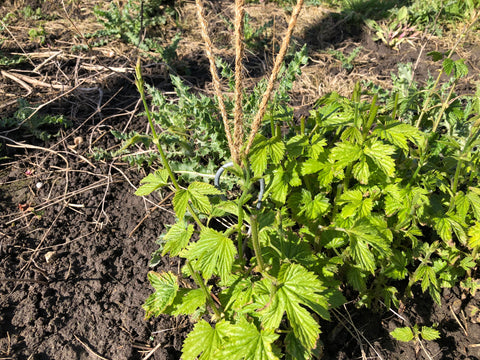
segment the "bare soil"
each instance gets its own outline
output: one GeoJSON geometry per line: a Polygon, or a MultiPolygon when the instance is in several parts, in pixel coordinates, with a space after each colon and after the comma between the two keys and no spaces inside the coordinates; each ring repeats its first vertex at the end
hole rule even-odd
{"type": "MultiPolygon", "coordinates": [[[[74,52],[71,47],[84,41],[81,35],[99,28],[92,13],[94,1],[57,2],[28,0],[5,2],[0,7],[0,15],[29,6],[51,16],[48,20],[18,19],[7,26],[9,32],[1,32],[0,55],[25,54],[29,61],[13,66],[1,66],[0,117],[9,117],[17,110],[17,98],[24,98],[34,105],[43,105],[39,114],[65,115],[73,125],[68,129],[46,129],[60,134],[47,142],[38,141],[22,128],[0,130],[0,359],[129,359],[179,359],[183,340],[192,326],[188,318],[161,317],[146,321],[141,306],[151,291],[147,278],[151,253],[157,249],[155,241],[173,217],[168,190],[142,199],[133,194],[141,178],[151,170],[147,167],[132,168],[120,158],[99,161],[93,156],[100,149],[118,149],[119,143],[109,131],[144,131],[146,123],[139,115],[142,107],[132,79],[137,53],[135,48],[116,41],[85,52],[74,52]],[[28,29],[39,25],[40,20],[47,34],[43,45],[28,37],[28,29]]],[[[480,294],[470,295],[458,287],[444,290],[441,307],[416,288],[413,298],[403,302],[401,309],[380,309],[376,312],[355,308],[355,295],[346,294],[350,302],[333,317],[334,321],[322,323],[323,359],[466,359],[480,359],[480,294]],[[440,340],[404,343],[395,340],[388,334],[396,327],[415,324],[437,327],[441,334],[440,340]]],[[[387,88],[391,87],[391,74],[400,62],[416,63],[416,81],[423,82],[439,68],[426,54],[432,50],[447,51],[458,35],[454,30],[442,39],[426,35],[412,46],[404,44],[395,50],[373,40],[367,30],[344,21],[329,8],[309,7],[301,18],[294,37],[298,46],[307,43],[311,60],[295,85],[292,95],[298,116],[305,114],[317,98],[333,90],[349,96],[355,81],[366,80],[387,88]],[[349,73],[325,50],[336,49],[349,53],[358,47],[362,49],[349,73]]],[[[175,71],[197,91],[210,91],[211,85],[196,26],[193,4],[185,3],[180,7],[177,21],[169,32],[183,32],[175,71]]],[[[231,33],[221,17],[232,17],[232,8],[228,2],[211,3],[209,14],[219,56],[232,60],[231,33]]],[[[274,26],[265,34],[269,45],[275,44],[285,28],[287,13],[275,3],[265,2],[248,7],[254,27],[274,17],[274,26]]],[[[480,40],[469,34],[457,52],[466,59],[472,75],[459,84],[458,93],[474,93],[480,66],[480,40]]],[[[250,54],[246,65],[249,72],[247,83],[254,83],[269,70],[272,60],[271,47],[250,54]]],[[[172,89],[165,64],[144,57],[147,81],[167,91],[172,89]]],[[[180,271],[180,260],[165,257],[156,270],[180,271]]]]}

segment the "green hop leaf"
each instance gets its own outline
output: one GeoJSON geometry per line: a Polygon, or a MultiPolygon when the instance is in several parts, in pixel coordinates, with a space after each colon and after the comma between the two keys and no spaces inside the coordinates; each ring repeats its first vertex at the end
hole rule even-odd
{"type": "Polygon", "coordinates": [[[220,359],[217,356],[219,350],[223,342],[229,331],[231,324],[223,320],[216,324],[215,328],[212,328],[205,320],[200,320],[194,327],[193,331],[189,333],[183,344],[181,360],[211,360],[220,359]]]}
{"type": "Polygon", "coordinates": [[[155,291],[155,292],[148,297],[144,305],[142,306],[146,312],[145,318],[147,319],[153,316],[157,316],[163,313],[167,306],[171,305],[174,300],[178,290],[177,276],[170,272],[158,273],[151,270],[148,274],[148,278],[155,291]]]}
{"type": "Polygon", "coordinates": [[[272,349],[273,342],[278,339],[279,335],[272,330],[258,330],[254,324],[248,322],[242,317],[238,323],[229,328],[229,336],[224,348],[221,353],[218,359],[241,360],[277,360],[278,358],[274,353],[272,349]]]}
{"type": "Polygon", "coordinates": [[[143,185],[136,190],[135,195],[140,196],[145,196],[162,187],[168,185],[168,180],[169,176],[167,171],[163,169],[162,170],[158,170],[153,173],[148,175],[139,182],[143,185]]]}
{"type": "Polygon", "coordinates": [[[402,328],[397,328],[391,332],[390,333],[395,339],[404,342],[408,342],[414,339],[414,335],[412,329],[409,327],[404,327],[402,328]]]}
{"type": "Polygon", "coordinates": [[[227,237],[222,233],[206,227],[201,230],[199,240],[191,246],[186,255],[189,260],[195,261],[198,268],[203,274],[204,279],[208,279],[214,274],[218,275],[225,281],[230,275],[236,252],[236,248],[232,240],[227,237]]]}
{"type": "Polygon", "coordinates": [[[162,255],[163,256],[169,252],[171,256],[178,256],[181,251],[187,246],[190,239],[194,231],[193,225],[188,225],[182,220],[180,220],[170,228],[170,229],[164,237],[166,243],[162,255]]]}
{"type": "Polygon", "coordinates": [[[427,341],[435,340],[439,338],[440,338],[440,334],[438,330],[431,328],[432,327],[423,326],[421,331],[421,335],[424,340],[429,340],[427,341]]]}

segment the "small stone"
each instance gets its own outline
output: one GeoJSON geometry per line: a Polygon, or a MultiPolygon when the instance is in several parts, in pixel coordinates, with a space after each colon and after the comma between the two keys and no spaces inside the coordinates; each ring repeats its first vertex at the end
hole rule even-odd
{"type": "Polygon", "coordinates": [[[36,188],[39,189],[41,189],[42,188],[44,184],[41,182],[37,182],[36,184],[36,188]]]}
{"type": "Polygon", "coordinates": [[[54,251],[50,251],[46,253],[45,256],[46,263],[49,264],[53,262],[57,257],[57,253],[54,251]]]}

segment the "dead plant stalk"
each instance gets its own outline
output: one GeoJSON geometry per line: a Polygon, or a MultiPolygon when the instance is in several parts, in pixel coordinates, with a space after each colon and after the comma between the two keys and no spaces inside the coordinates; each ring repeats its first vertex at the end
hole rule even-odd
{"type": "Polygon", "coordinates": [[[235,0],[235,46],[236,50],[235,63],[235,84],[234,133],[232,138],[230,124],[223,99],[220,85],[220,81],[213,54],[213,45],[208,33],[208,28],[205,16],[205,11],[201,0],[196,0],[197,14],[199,19],[202,37],[205,43],[206,55],[209,60],[210,66],[210,70],[224,125],[227,139],[232,159],[237,164],[247,156],[253,143],[255,136],[259,130],[264,116],[276,81],[290,43],[291,37],[304,2],[304,0],[297,0],[297,4],[293,10],[291,18],[279,52],[276,57],[267,87],[264,93],[257,113],[253,121],[250,133],[244,149],[243,134],[244,129],[242,103],[243,97],[243,70],[242,61],[244,53],[244,32],[245,0],[235,0]]]}

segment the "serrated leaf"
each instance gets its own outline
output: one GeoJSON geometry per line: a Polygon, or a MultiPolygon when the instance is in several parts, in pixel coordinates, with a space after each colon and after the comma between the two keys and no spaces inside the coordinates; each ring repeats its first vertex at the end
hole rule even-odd
{"type": "Polygon", "coordinates": [[[203,195],[221,195],[222,193],[221,191],[214,186],[210,184],[202,182],[192,182],[188,187],[189,192],[194,192],[203,195]]]}
{"type": "Polygon", "coordinates": [[[252,149],[249,156],[250,164],[255,176],[258,177],[262,176],[265,171],[267,167],[267,160],[269,151],[267,145],[267,141],[262,135],[256,135],[259,139],[256,145],[252,149]]]}
{"type": "Polygon", "coordinates": [[[353,144],[346,142],[336,143],[330,154],[330,159],[336,162],[336,165],[343,168],[351,164],[356,161],[362,156],[363,152],[361,148],[357,144],[353,144]]]}
{"type": "Polygon", "coordinates": [[[222,321],[216,324],[215,328],[212,328],[205,320],[200,320],[194,327],[194,328],[188,335],[184,342],[182,350],[182,355],[181,359],[186,360],[213,360],[218,359],[217,353],[229,331],[231,324],[222,320],[222,321]]]}
{"type": "Polygon", "coordinates": [[[474,226],[471,227],[468,231],[469,238],[468,242],[468,246],[473,249],[477,249],[480,248],[480,222],[476,222],[474,226]]]}
{"type": "Polygon", "coordinates": [[[194,231],[194,225],[187,225],[182,219],[172,226],[164,237],[165,244],[164,248],[162,252],[162,257],[170,251],[170,256],[177,256],[184,249],[185,249],[194,231]]]}
{"type": "Polygon", "coordinates": [[[273,164],[278,165],[283,158],[285,154],[286,147],[282,140],[278,137],[274,137],[267,140],[264,136],[258,135],[254,146],[253,146],[249,156],[251,167],[256,177],[262,176],[265,171],[267,167],[268,161],[268,157],[273,164]]]}
{"type": "Polygon", "coordinates": [[[278,137],[274,137],[269,140],[268,145],[269,155],[273,164],[278,165],[283,158],[286,150],[285,145],[282,140],[278,137]]]}
{"type": "Polygon", "coordinates": [[[364,149],[365,154],[371,159],[372,159],[376,166],[382,171],[389,177],[393,177],[395,173],[395,162],[391,156],[395,151],[395,147],[390,145],[384,144],[378,141],[374,141],[364,149]]]}
{"type": "Polygon", "coordinates": [[[362,157],[362,159],[357,163],[353,166],[353,170],[352,173],[355,179],[359,181],[360,183],[364,185],[368,184],[368,180],[370,175],[369,167],[365,158],[366,157],[362,157]]]}
{"type": "Polygon", "coordinates": [[[287,141],[286,148],[289,158],[293,159],[303,154],[304,150],[309,147],[309,140],[307,136],[305,135],[295,135],[287,141]]]}
{"type": "Polygon", "coordinates": [[[201,230],[199,240],[191,246],[186,255],[187,259],[196,261],[197,268],[201,271],[204,278],[208,280],[213,274],[218,275],[225,281],[230,275],[236,252],[236,248],[232,240],[227,237],[222,233],[210,228],[205,227],[201,230]]]}
{"type": "Polygon", "coordinates": [[[172,202],[174,207],[174,210],[176,214],[179,219],[183,219],[188,205],[189,195],[188,191],[183,189],[179,189],[175,194],[172,202]]]}
{"type": "Polygon", "coordinates": [[[373,200],[368,197],[364,197],[362,192],[357,189],[355,190],[349,190],[344,193],[340,198],[338,202],[340,204],[346,204],[342,207],[341,216],[345,219],[354,215],[358,213],[360,217],[366,217],[370,215],[373,207],[373,200]]]}
{"type": "Polygon", "coordinates": [[[147,319],[153,316],[158,316],[163,313],[167,306],[171,305],[178,291],[178,284],[176,275],[170,272],[157,273],[151,270],[148,274],[148,279],[155,290],[155,292],[149,296],[142,306],[146,313],[145,318],[147,319]]]}
{"type": "Polygon", "coordinates": [[[310,158],[317,159],[321,153],[322,154],[324,152],[324,148],[327,144],[327,142],[320,134],[316,134],[314,135],[313,135],[310,142],[310,146],[308,148],[308,155],[310,158]]]}
{"type": "Polygon", "coordinates": [[[360,265],[365,270],[373,272],[375,268],[375,258],[372,253],[371,249],[375,249],[380,256],[387,257],[391,255],[392,251],[389,245],[389,236],[392,234],[388,234],[378,227],[377,224],[371,223],[367,220],[360,220],[351,228],[346,230],[350,237],[350,245],[352,249],[352,255],[356,263],[360,265]]]}
{"type": "Polygon", "coordinates": [[[365,241],[356,237],[352,237],[350,241],[350,245],[352,252],[352,256],[355,263],[359,265],[363,269],[372,273],[374,272],[375,268],[375,259],[373,255],[365,241]]]}
{"type": "Polygon", "coordinates": [[[455,207],[458,215],[464,222],[467,215],[470,205],[468,199],[462,191],[460,191],[456,194],[455,199],[455,207]]]}
{"type": "Polygon", "coordinates": [[[308,352],[314,348],[320,332],[318,324],[304,306],[308,307],[324,318],[329,319],[328,307],[329,307],[327,299],[321,293],[326,289],[314,273],[308,271],[300,265],[296,264],[283,264],[279,271],[277,281],[275,284],[271,282],[263,287],[265,293],[271,295],[262,297],[263,305],[263,309],[260,313],[262,320],[262,325],[267,329],[277,329],[283,317],[285,311],[289,321],[293,329],[295,336],[308,352]]]}
{"type": "Polygon", "coordinates": [[[366,288],[365,274],[362,270],[355,266],[350,266],[347,271],[347,278],[348,282],[355,290],[360,291],[364,291],[366,288]]]}
{"type": "Polygon", "coordinates": [[[390,257],[390,264],[385,271],[385,275],[390,278],[397,280],[401,280],[405,278],[408,274],[406,267],[408,263],[407,258],[404,252],[397,250],[393,250],[393,256],[390,257]]]}
{"type": "Polygon", "coordinates": [[[211,214],[212,208],[210,202],[207,195],[219,195],[223,193],[212,185],[206,183],[200,182],[194,182],[188,186],[188,192],[189,198],[195,208],[201,212],[207,214],[211,214]]]}
{"type": "Polygon", "coordinates": [[[415,281],[417,281],[421,280],[421,287],[423,292],[424,292],[429,288],[438,288],[438,279],[437,279],[435,271],[433,267],[426,265],[420,265],[416,272],[415,273],[415,281]]]}
{"type": "Polygon", "coordinates": [[[451,74],[453,69],[454,69],[454,62],[453,60],[449,58],[445,58],[442,64],[444,72],[448,75],[450,75],[451,74]]]}
{"type": "Polygon", "coordinates": [[[316,173],[321,170],[325,167],[324,163],[312,158],[310,158],[301,163],[301,174],[303,175],[307,175],[316,173]]]}
{"type": "Polygon", "coordinates": [[[273,330],[258,330],[254,324],[248,322],[242,317],[238,323],[230,327],[228,340],[219,355],[218,359],[240,360],[240,359],[249,360],[277,360],[278,358],[274,353],[272,349],[273,342],[278,339],[279,335],[275,334],[273,330]]]}
{"type": "Polygon", "coordinates": [[[421,331],[421,335],[424,340],[430,341],[435,340],[440,338],[440,334],[438,330],[431,328],[432,327],[423,326],[421,331]]]}
{"type": "Polygon", "coordinates": [[[454,62],[455,77],[458,78],[465,77],[467,74],[468,76],[468,67],[465,65],[464,60],[465,59],[459,59],[454,62]]]}
{"type": "Polygon", "coordinates": [[[391,332],[390,333],[395,339],[404,342],[408,342],[413,340],[414,339],[414,335],[412,329],[409,327],[405,327],[401,328],[397,328],[391,332]]]}
{"type": "Polygon", "coordinates": [[[206,301],[206,297],[204,291],[201,289],[180,289],[171,305],[166,309],[166,312],[174,316],[185,315],[189,315],[194,314],[197,309],[205,305],[206,301]]]}
{"type": "Polygon", "coordinates": [[[421,134],[417,128],[411,125],[399,122],[388,122],[384,125],[382,124],[378,124],[374,131],[374,134],[378,135],[381,139],[385,140],[398,147],[407,152],[409,148],[408,141],[411,141],[415,143],[421,138],[421,134]]]}
{"type": "Polygon", "coordinates": [[[452,227],[450,222],[448,218],[446,217],[442,217],[440,218],[436,218],[434,227],[437,232],[443,241],[448,242],[452,240],[452,227]]]}
{"type": "Polygon", "coordinates": [[[297,211],[299,212],[294,215],[299,216],[305,215],[309,220],[314,220],[318,219],[320,215],[324,214],[330,207],[329,201],[322,193],[318,193],[312,200],[312,194],[307,189],[302,189],[301,192],[297,192],[293,194],[289,199],[289,203],[291,208],[299,210],[297,211]]]}
{"type": "Polygon", "coordinates": [[[467,191],[466,197],[468,200],[471,206],[476,220],[480,221],[480,196],[475,193],[476,192],[469,191],[468,193],[467,191]]]}
{"type": "Polygon", "coordinates": [[[283,203],[285,203],[288,192],[289,187],[289,183],[291,179],[291,174],[290,174],[282,168],[278,167],[274,172],[273,179],[270,191],[271,191],[273,201],[274,200],[283,203]]]}
{"type": "Polygon", "coordinates": [[[136,190],[135,195],[140,196],[145,196],[162,187],[168,185],[168,178],[169,176],[167,170],[158,170],[153,173],[148,175],[139,182],[143,185],[136,190]]]}

